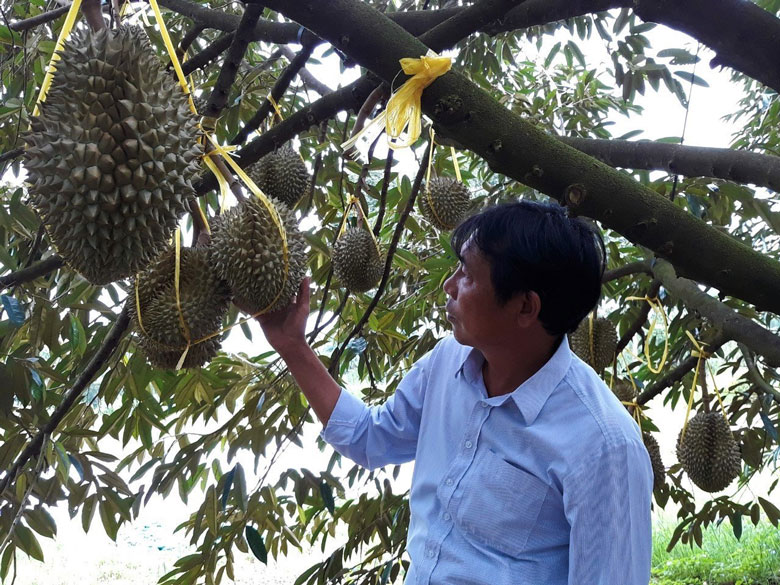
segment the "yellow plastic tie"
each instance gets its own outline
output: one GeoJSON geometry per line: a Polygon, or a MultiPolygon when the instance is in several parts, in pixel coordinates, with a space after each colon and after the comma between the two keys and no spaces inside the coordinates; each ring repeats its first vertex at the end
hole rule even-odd
{"type": "Polygon", "coordinates": [[[694,373],[694,377],[690,392],[683,426],[681,431],[680,442],[683,439],[686,431],[690,413],[692,409],[693,399],[698,379],[700,368],[702,361],[707,359],[710,355],[688,330],[686,334],[693,344],[695,349],[691,353],[692,356],[697,357],[697,361],[694,373]]]}
{"type": "Polygon", "coordinates": [[[61,59],[60,54],[64,47],[64,43],[67,39],[75,23],[79,10],[81,4],[81,0],[73,0],[57,40],[53,53],[49,62],[33,112],[34,117],[39,115],[39,105],[45,101],[49,89],[51,85],[53,76],[56,70],[55,63],[61,59]]]}
{"type": "Polygon", "coordinates": [[[354,201],[354,206],[358,211],[365,229],[370,235],[376,251],[381,258],[381,251],[379,245],[373,232],[370,228],[367,216],[363,210],[361,205],[359,199],[353,195],[352,198],[354,201]]]}
{"type": "Polygon", "coordinates": [[[456,153],[455,148],[451,146],[451,156],[453,163],[454,168],[457,181],[462,183],[462,179],[459,165],[456,153]]]}
{"type": "Polygon", "coordinates": [[[220,191],[220,212],[225,212],[227,195],[230,189],[227,180],[219,170],[216,165],[211,159],[211,154],[209,153],[203,156],[203,160],[207,167],[209,168],[216,178],[218,182],[220,191]]]}
{"type": "Polygon", "coordinates": [[[412,76],[397,90],[393,94],[388,101],[386,109],[354,136],[340,146],[345,149],[349,148],[370,128],[377,124],[384,124],[387,135],[388,146],[393,149],[399,149],[407,147],[414,143],[419,137],[421,133],[421,97],[423,90],[427,87],[436,79],[450,70],[452,60],[448,57],[440,57],[434,51],[429,50],[427,55],[418,58],[402,58],[400,63],[404,73],[412,76]],[[405,140],[401,140],[401,134],[408,128],[408,133],[405,140]]]}
{"type": "Polygon", "coordinates": [[[275,114],[273,119],[278,117],[280,122],[284,120],[282,113],[278,104],[270,93],[266,96],[269,102],[272,106],[274,110],[275,114]]]}
{"type": "Polygon", "coordinates": [[[134,285],[135,292],[135,296],[136,314],[139,327],[144,335],[148,336],[142,322],[141,311],[140,299],[139,288],[139,283],[140,273],[135,276],[135,287],[134,285]]]}
{"type": "Polygon", "coordinates": [[[197,107],[195,107],[191,92],[177,55],[176,51],[166,27],[158,5],[157,0],[150,0],[160,31],[161,35],[180,84],[185,94],[188,98],[190,108],[193,114],[198,115],[197,107]]]}
{"type": "Polygon", "coordinates": [[[658,298],[654,298],[634,296],[628,296],[626,300],[644,301],[648,303],[652,310],[661,314],[664,325],[664,350],[659,364],[655,369],[652,365],[650,357],[650,342],[656,323],[655,318],[650,322],[650,326],[646,335],[645,340],[644,350],[647,368],[654,374],[659,374],[665,365],[668,357],[668,341],[669,337],[668,320],[664,307],[658,298]]]}
{"type": "Polygon", "coordinates": [[[211,134],[206,134],[217,152],[222,156],[254,195],[258,198],[268,211],[271,218],[278,230],[282,243],[282,247],[284,266],[284,275],[280,289],[269,305],[255,315],[256,316],[263,314],[276,303],[283,293],[289,272],[289,252],[286,231],[276,208],[262,191],[238,164],[234,160],[226,148],[222,147],[211,134]]]}
{"type": "Polygon", "coordinates": [[[432,165],[433,153],[436,145],[435,136],[435,131],[431,125],[430,132],[430,139],[431,143],[430,147],[426,172],[426,182],[424,195],[428,203],[428,207],[439,225],[443,226],[446,225],[441,219],[436,211],[430,192],[430,180],[432,165]]]}
{"type": "Polygon", "coordinates": [[[591,364],[595,364],[595,360],[594,323],[594,312],[589,313],[589,344],[590,360],[591,364]]]}
{"type": "Polygon", "coordinates": [[[191,345],[191,335],[184,316],[181,303],[180,286],[181,243],[181,239],[180,228],[177,228],[174,236],[175,250],[174,281],[175,298],[177,307],[180,328],[183,336],[186,342],[186,346],[182,355],[175,369],[180,369],[191,345]]]}

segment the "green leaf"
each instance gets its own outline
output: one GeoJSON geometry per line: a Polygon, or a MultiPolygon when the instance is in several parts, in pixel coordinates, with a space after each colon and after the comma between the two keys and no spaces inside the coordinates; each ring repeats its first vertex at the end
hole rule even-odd
{"type": "Polygon", "coordinates": [[[248,503],[245,475],[242,467],[238,462],[234,468],[235,470],[234,484],[235,484],[234,492],[239,509],[246,511],[248,503]]]}
{"type": "Polygon", "coordinates": [[[709,84],[702,78],[690,72],[680,70],[682,71],[674,71],[675,75],[691,83],[704,87],[709,87],[709,84]]]}
{"type": "Polygon", "coordinates": [[[389,579],[393,565],[391,561],[388,561],[385,566],[384,570],[382,572],[380,579],[380,585],[386,585],[389,579]]]}
{"type": "Polygon", "coordinates": [[[742,533],[742,513],[736,512],[730,516],[730,522],[731,522],[734,535],[737,540],[740,540],[742,533]]]}
{"type": "Polygon", "coordinates": [[[25,313],[18,300],[11,296],[3,294],[0,297],[3,306],[12,324],[19,326],[23,325],[25,321],[25,313]]]}
{"type": "Polygon", "coordinates": [[[17,524],[14,532],[14,536],[17,544],[21,550],[33,558],[42,562],[44,561],[44,555],[36,537],[30,529],[21,524],[17,524]]]}
{"type": "Polygon", "coordinates": [[[229,496],[230,491],[232,487],[234,478],[236,471],[235,465],[225,476],[225,481],[222,489],[221,500],[221,505],[223,510],[225,509],[229,496]]]}
{"type": "Polygon", "coordinates": [[[776,527],[778,526],[778,520],[780,520],[780,510],[773,504],[764,498],[758,497],[758,500],[771,523],[776,527]]]}
{"type": "Polygon", "coordinates": [[[7,576],[14,554],[13,554],[16,548],[11,542],[6,547],[3,553],[2,560],[0,563],[0,582],[4,582],[4,581],[7,576]]]}
{"type": "Polygon", "coordinates": [[[255,528],[251,526],[246,526],[245,531],[246,538],[250,548],[255,557],[263,563],[267,565],[267,551],[263,541],[263,538],[255,528]]]}
{"type": "Polygon", "coordinates": [[[324,504],[331,514],[333,514],[335,509],[335,504],[331,486],[326,482],[322,481],[319,486],[319,490],[323,500],[324,504]]]}
{"type": "Polygon", "coordinates": [[[69,341],[71,350],[79,356],[83,355],[86,349],[87,345],[86,335],[83,327],[79,319],[72,313],[69,315],[70,321],[70,337],[69,341]]]}

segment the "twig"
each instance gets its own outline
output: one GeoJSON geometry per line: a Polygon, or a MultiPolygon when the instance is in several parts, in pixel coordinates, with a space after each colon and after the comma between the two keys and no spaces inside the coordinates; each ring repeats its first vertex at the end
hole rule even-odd
{"type": "MultiPolygon", "coordinates": [[[[303,211],[303,216],[307,215],[313,204],[315,189],[319,173],[322,167],[322,150],[318,150],[313,165],[313,170],[309,187],[309,191],[307,201],[303,211]]],[[[322,145],[325,141],[327,137],[327,121],[320,122],[320,132],[318,138],[318,144],[322,145]]]]}
{"type": "Polygon", "coordinates": [[[92,31],[98,31],[106,28],[106,24],[102,12],[101,4],[100,0],[84,0],[81,10],[87,21],[92,31]]]}
{"type": "Polygon", "coordinates": [[[6,152],[0,155],[0,163],[16,158],[24,153],[24,148],[17,148],[6,152]]]}
{"type": "Polygon", "coordinates": [[[780,403],[780,392],[768,383],[761,374],[748,347],[742,343],[738,343],[738,346],[745,360],[750,376],[758,387],[773,398],[776,402],[780,403]]]}
{"type": "Polygon", "coordinates": [[[615,269],[603,272],[602,283],[605,283],[626,276],[641,273],[652,275],[652,270],[649,262],[641,261],[637,261],[619,267],[615,269]]]}
{"type": "Polygon", "coordinates": [[[0,481],[0,495],[4,492],[9,483],[15,480],[21,468],[29,459],[38,455],[45,439],[51,435],[82,393],[118,347],[119,342],[129,326],[130,317],[126,306],[118,316],[112,328],[105,338],[101,346],[95,353],[79,377],[54,411],[50,418],[17,458],[13,465],[0,481]]]}
{"type": "Polygon", "coordinates": [[[394,152],[392,149],[388,149],[385,165],[382,188],[381,187],[379,202],[379,207],[373,231],[375,237],[378,237],[381,230],[383,220],[386,208],[386,198],[389,187],[391,167],[393,162],[394,152]]]}
{"type": "Polygon", "coordinates": [[[23,20],[12,23],[9,25],[9,29],[16,32],[22,32],[56,19],[60,16],[66,14],[70,8],[70,4],[23,20]]]}
{"type": "Polygon", "coordinates": [[[182,64],[183,74],[188,75],[196,70],[204,67],[230,47],[236,33],[229,33],[221,36],[211,43],[202,51],[193,56],[182,64]]]}
{"type": "Polygon", "coordinates": [[[63,258],[54,254],[48,258],[33,265],[10,273],[0,278],[0,291],[22,283],[28,282],[46,274],[63,266],[64,262],[63,258]]]}
{"type": "Polygon", "coordinates": [[[360,320],[354,327],[347,337],[332,356],[329,371],[332,376],[337,371],[339,360],[351,339],[361,330],[378,304],[389,278],[394,256],[407,219],[412,210],[427,167],[426,162],[432,145],[430,143],[426,149],[406,205],[400,217],[388,250],[384,271],[381,281],[373,298],[360,320]]]}
{"type": "MultiPolygon", "coordinates": [[[[699,357],[690,356],[659,380],[644,390],[636,399],[637,404],[641,405],[645,404],[650,400],[680,380],[695,367],[699,357]]],[[[713,353],[725,343],[729,339],[721,333],[716,333],[706,344],[706,351],[713,353]]]]}
{"type": "Polygon", "coordinates": [[[184,36],[175,50],[180,61],[184,61],[184,56],[192,44],[197,38],[206,28],[205,24],[195,23],[184,36]]]}
{"type": "Polygon", "coordinates": [[[241,144],[246,140],[250,133],[259,128],[262,123],[271,111],[275,102],[279,102],[281,98],[287,90],[293,79],[303,67],[313,51],[314,44],[310,43],[303,46],[299,52],[288,65],[279,77],[270,92],[271,99],[266,98],[256,113],[244,126],[231,141],[232,145],[241,144]]]}
{"type": "MultiPolygon", "coordinates": [[[[321,96],[323,96],[333,91],[330,87],[319,81],[309,70],[304,67],[299,71],[298,75],[304,83],[306,87],[313,90],[321,96]]],[[[294,59],[296,55],[291,49],[285,46],[278,48],[282,54],[290,61],[294,59]]]]}
{"type": "MultiPolygon", "coordinates": [[[[642,306],[639,314],[635,320],[621,337],[616,348],[616,355],[620,354],[634,336],[637,333],[642,329],[647,319],[652,308],[650,303],[645,302],[642,306]]],[[[653,298],[659,293],[661,281],[657,279],[652,281],[646,293],[646,297],[653,298]]]]}
{"type": "Polygon", "coordinates": [[[252,39],[251,32],[262,14],[264,7],[258,4],[247,4],[240,22],[223,64],[207,105],[205,115],[216,119],[226,106],[229,94],[248,46],[252,39]]]}

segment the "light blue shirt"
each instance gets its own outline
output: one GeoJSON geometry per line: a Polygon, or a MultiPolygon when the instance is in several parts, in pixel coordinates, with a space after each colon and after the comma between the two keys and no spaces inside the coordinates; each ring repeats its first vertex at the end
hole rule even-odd
{"type": "Polygon", "coordinates": [[[411,516],[406,549],[412,561],[404,584],[410,585],[647,585],[650,578],[652,469],[637,424],[593,370],[572,353],[565,338],[547,364],[510,394],[489,398],[482,377],[483,354],[448,337],[414,365],[385,404],[370,408],[343,389],[322,437],[341,453],[369,469],[416,459],[410,495],[411,516]]]}

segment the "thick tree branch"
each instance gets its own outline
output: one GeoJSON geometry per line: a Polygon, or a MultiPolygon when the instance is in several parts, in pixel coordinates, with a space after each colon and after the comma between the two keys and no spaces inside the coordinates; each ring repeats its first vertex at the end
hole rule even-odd
{"type": "Polygon", "coordinates": [[[633,169],[660,170],[689,177],[712,177],[745,184],[750,183],[780,192],[780,157],[724,148],[698,147],[647,141],[608,140],[560,137],[561,141],[611,166],[633,169]]]}
{"type": "Polygon", "coordinates": [[[10,30],[17,32],[22,32],[52,21],[65,14],[70,10],[70,4],[23,20],[14,22],[9,25],[10,30]]]}
{"type": "Polygon", "coordinates": [[[2,494],[8,485],[13,482],[21,469],[27,461],[38,456],[44,439],[52,434],[84,390],[102,368],[117,348],[120,340],[128,328],[130,320],[126,306],[118,316],[113,326],[106,336],[101,346],[93,356],[81,374],[47,421],[32,440],[17,458],[13,465],[0,480],[0,494],[2,494]]]}
{"type": "Polygon", "coordinates": [[[4,276],[0,277],[0,290],[4,290],[35,279],[59,268],[63,266],[64,262],[63,258],[57,255],[53,255],[46,259],[28,267],[14,271],[4,276]]]}
{"type": "MultiPolygon", "coordinates": [[[[270,92],[273,102],[279,102],[294,78],[303,67],[313,51],[314,45],[309,44],[303,46],[279,77],[270,92]]],[[[273,108],[272,101],[266,98],[261,105],[255,115],[251,118],[231,141],[232,145],[241,144],[246,140],[250,133],[259,128],[273,108]]]]}
{"type": "Polygon", "coordinates": [[[262,6],[255,4],[248,4],[229,48],[217,80],[211,93],[206,108],[205,116],[217,119],[226,105],[230,91],[235,79],[251,38],[250,34],[263,12],[262,6]]]}
{"type": "Polygon", "coordinates": [[[182,64],[182,69],[185,75],[188,75],[196,70],[204,67],[226,50],[232,43],[234,37],[234,33],[229,33],[221,36],[213,42],[209,44],[206,48],[189,59],[182,64]]]}
{"type": "MultiPolygon", "coordinates": [[[[670,259],[682,274],[754,304],[760,309],[780,313],[780,264],[706,224],[624,174],[556,140],[503,107],[485,92],[463,76],[453,71],[438,79],[423,92],[422,107],[445,135],[453,138],[486,160],[493,170],[520,181],[564,203],[574,212],[593,217],[632,241],[670,259]]],[[[314,31],[388,83],[397,75],[399,58],[425,54],[427,47],[369,6],[354,0],[303,0],[293,3],[271,0],[267,4],[314,31]],[[349,36],[342,34],[345,29],[352,31],[349,36]]]]}
{"type": "MultiPolygon", "coordinates": [[[[682,379],[686,374],[694,369],[699,358],[694,356],[690,356],[684,360],[680,364],[654,383],[646,388],[636,399],[637,404],[644,405],[656,396],[682,379]]],[[[715,353],[729,338],[718,331],[704,341],[706,351],[710,353],[715,353]]]]}
{"type": "Polygon", "coordinates": [[[686,307],[690,310],[694,310],[718,326],[728,338],[743,343],[757,353],[763,356],[768,364],[774,367],[780,366],[780,337],[707,294],[701,291],[697,283],[677,276],[672,265],[664,260],[657,260],[654,269],[655,276],[662,281],[663,286],[669,293],[685,303],[686,307]]]}
{"type": "Polygon", "coordinates": [[[429,144],[423,156],[406,205],[400,217],[387,252],[385,267],[381,280],[371,301],[361,318],[331,357],[329,372],[333,376],[338,370],[340,358],[349,343],[362,329],[367,322],[371,314],[378,304],[389,279],[395,253],[407,219],[414,207],[418,192],[426,171],[428,154],[432,144],[429,144]]]}

